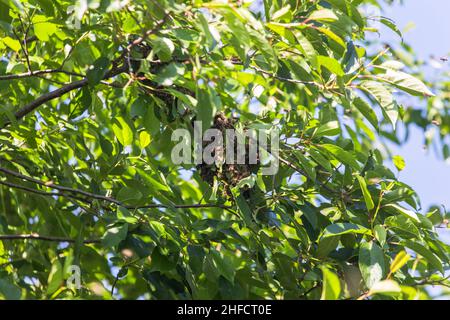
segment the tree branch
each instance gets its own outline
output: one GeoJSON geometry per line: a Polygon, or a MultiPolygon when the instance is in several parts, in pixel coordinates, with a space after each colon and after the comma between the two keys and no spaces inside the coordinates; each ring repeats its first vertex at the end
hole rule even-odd
{"type": "Polygon", "coordinates": [[[67,197],[81,201],[85,202],[90,204],[91,202],[79,197],[71,195],[67,195],[60,193],[45,192],[45,191],[30,188],[12,183],[5,181],[0,181],[0,184],[3,185],[7,186],[11,188],[18,189],[32,193],[38,194],[40,195],[53,197],[54,196],[60,196],[67,197]]]}
{"type": "Polygon", "coordinates": [[[325,89],[325,88],[322,84],[312,81],[305,81],[282,77],[275,74],[262,69],[256,66],[250,65],[248,67],[258,72],[266,75],[270,77],[278,80],[284,82],[288,82],[297,84],[312,85],[319,87],[321,89],[325,89]]]}
{"type": "Polygon", "coordinates": [[[73,72],[60,69],[48,69],[44,70],[40,70],[29,72],[22,73],[18,74],[14,74],[0,75],[0,81],[11,80],[26,78],[36,76],[48,74],[59,73],[63,73],[68,75],[81,77],[85,77],[84,75],[73,72]]]}
{"type": "MultiPolygon", "coordinates": [[[[84,79],[70,83],[65,86],[43,95],[20,109],[15,114],[16,120],[20,120],[27,115],[43,104],[52,100],[60,97],[69,92],[83,87],[88,84],[88,79],[84,77],[84,79]]],[[[124,53],[127,52],[144,41],[148,36],[158,31],[164,24],[169,14],[166,14],[162,20],[156,24],[154,28],[146,32],[140,37],[128,45],[124,53]]],[[[128,71],[128,66],[126,65],[116,68],[122,61],[123,57],[123,53],[121,56],[112,62],[113,67],[103,78],[104,81],[117,75],[128,71]]],[[[31,70],[26,74],[18,77],[25,77],[34,75],[38,72],[32,72],[31,70]]],[[[12,122],[8,121],[3,126],[3,128],[9,125],[12,122]]],[[[14,78],[14,75],[8,75],[9,79],[14,78]]]]}
{"type": "MultiPolygon", "coordinates": [[[[88,84],[88,78],[83,78],[85,79],[80,80],[70,83],[65,86],[43,95],[38,98],[32,102],[26,105],[17,111],[15,114],[16,121],[21,119],[28,114],[32,112],[37,108],[43,104],[56,98],[58,98],[65,94],[69,92],[83,87],[88,84]]],[[[115,70],[111,70],[102,80],[108,79],[126,71],[128,69],[122,67],[115,70]]],[[[11,124],[8,121],[4,126],[11,124]]]]}
{"type": "Polygon", "coordinates": [[[12,176],[31,182],[35,183],[41,186],[61,191],[58,193],[47,192],[26,187],[4,181],[0,181],[0,183],[9,187],[24,190],[24,191],[31,192],[46,196],[59,196],[73,198],[84,202],[91,203],[93,199],[104,201],[132,210],[139,209],[164,208],[170,209],[171,208],[181,209],[198,208],[219,208],[227,210],[232,208],[228,206],[219,204],[179,204],[171,205],[157,204],[155,203],[137,206],[128,205],[114,198],[96,194],[55,184],[51,182],[45,182],[5,168],[0,167],[0,172],[12,176]]]}
{"type": "Polygon", "coordinates": [[[36,109],[36,108],[45,103],[61,96],[73,90],[80,88],[84,86],[88,83],[87,79],[77,81],[73,82],[65,86],[43,95],[38,98],[32,102],[26,105],[15,113],[16,120],[19,120],[36,109]]]}
{"type": "MultiPolygon", "coordinates": [[[[9,235],[0,235],[0,240],[38,240],[54,242],[64,242],[75,243],[76,239],[60,237],[48,236],[44,236],[34,233],[35,234],[31,234],[9,235]]],[[[88,239],[83,241],[83,243],[88,244],[96,243],[100,243],[102,241],[99,239],[88,239]]]]}

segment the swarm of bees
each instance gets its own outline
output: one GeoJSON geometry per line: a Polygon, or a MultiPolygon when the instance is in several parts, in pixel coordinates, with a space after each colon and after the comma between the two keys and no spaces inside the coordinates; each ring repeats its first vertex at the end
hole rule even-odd
{"type": "MultiPolygon", "coordinates": [[[[211,186],[218,185],[223,197],[228,198],[232,196],[231,189],[237,185],[241,180],[257,172],[260,166],[258,154],[256,164],[250,164],[249,149],[249,142],[245,141],[245,160],[243,164],[233,163],[224,163],[221,165],[202,163],[196,167],[200,174],[201,178],[211,186]]],[[[135,80],[139,81],[142,91],[149,95],[151,95],[164,110],[170,121],[175,107],[176,109],[177,98],[168,92],[165,87],[146,77],[145,73],[141,71],[141,63],[150,53],[152,49],[149,45],[143,43],[136,47],[133,57],[129,56],[125,58],[125,63],[130,67],[130,71],[135,80]]],[[[211,128],[221,130],[224,144],[223,149],[226,149],[226,129],[235,129],[236,119],[226,117],[224,113],[217,113],[214,118],[213,124],[211,128]]],[[[157,74],[170,62],[159,62],[155,56],[156,62],[152,62],[148,71],[152,74],[157,74]]],[[[175,86],[173,88],[187,95],[195,96],[193,92],[183,87],[175,86]]],[[[234,154],[237,155],[238,142],[235,136],[234,143],[234,154]]],[[[224,150],[217,150],[213,157],[219,157],[223,155],[224,150]]],[[[203,148],[208,143],[204,142],[203,148]]]]}
{"type": "MultiPolygon", "coordinates": [[[[197,166],[197,170],[199,170],[200,175],[203,180],[213,187],[215,183],[219,184],[222,192],[222,196],[226,198],[231,197],[231,189],[237,185],[239,181],[257,172],[260,166],[259,155],[257,155],[256,164],[250,164],[249,149],[249,142],[245,141],[245,160],[243,164],[233,163],[224,163],[219,167],[214,163],[212,164],[202,163],[197,166]]],[[[219,113],[215,115],[213,124],[211,128],[221,130],[224,144],[223,148],[226,149],[226,129],[235,129],[236,119],[228,118],[222,113],[219,113]]],[[[234,140],[234,154],[237,155],[238,142],[236,137],[234,140]]],[[[223,150],[218,151],[213,157],[223,157],[223,150]]],[[[208,143],[204,143],[203,148],[208,143]]]]}

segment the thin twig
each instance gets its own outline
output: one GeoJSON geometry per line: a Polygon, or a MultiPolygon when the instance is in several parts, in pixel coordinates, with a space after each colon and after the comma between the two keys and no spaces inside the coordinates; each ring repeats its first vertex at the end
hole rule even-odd
{"type": "Polygon", "coordinates": [[[5,168],[0,167],[0,172],[12,176],[31,182],[35,183],[41,186],[61,191],[58,193],[51,193],[22,186],[1,180],[0,183],[8,186],[12,188],[22,189],[22,190],[48,196],[60,196],[72,198],[85,202],[90,203],[92,199],[95,199],[108,202],[128,209],[140,209],[163,208],[187,209],[192,208],[218,208],[226,210],[230,209],[232,207],[220,204],[179,204],[171,205],[157,204],[155,203],[137,206],[128,205],[114,198],[96,194],[80,190],[55,184],[51,182],[45,182],[5,168]]]}
{"type": "Polygon", "coordinates": [[[313,85],[322,89],[326,88],[323,85],[313,81],[309,81],[297,80],[295,79],[282,77],[275,74],[262,69],[256,66],[250,65],[248,67],[256,71],[264,74],[267,75],[272,78],[276,79],[280,81],[294,83],[296,84],[313,85]]]}
{"type": "Polygon", "coordinates": [[[91,202],[85,199],[75,196],[71,195],[67,195],[60,193],[48,192],[27,187],[12,183],[5,181],[1,181],[0,179],[0,184],[3,185],[7,186],[11,188],[17,189],[37,194],[44,196],[51,196],[49,197],[60,196],[67,197],[71,198],[88,203],[90,204],[91,202]]]}
{"type": "MultiPolygon", "coordinates": [[[[35,234],[30,234],[8,235],[0,235],[0,240],[38,240],[54,242],[64,242],[75,243],[76,239],[61,237],[49,236],[45,236],[34,233],[35,234]]],[[[100,243],[102,241],[99,239],[88,239],[83,241],[83,243],[88,244],[96,243],[100,243]]]]}
{"type": "MultiPolygon", "coordinates": [[[[88,84],[88,79],[84,77],[84,79],[70,83],[65,86],[43,95],[38,98],[32,102],[26,105],[17,111],[15,115],[16,120],[20,120],[43,104],[52,100],[60,97],[67,93],[85,86],[88,84]]],[[[129,52],[133,47],[138,45],[144,41],[148,36],[157,32],[164,24],[166,20],[168,15],[166,14],[164,18],[158,23],[156,25],[153,29],[149,30],[143,35],[135,40],[127,46],[125,52],[129,52]]],[[[128,67],[125,65],[121,67],[116,68],[116,66],[120,64],[123,58],[123,54],[121,56],[112,62],[113,68],[104,76],[102,80],[106,80],[118,75],[119,74],[124,73],[128,71],[128,67]]],[[[3,128],[11,124],[8,120],[3,126],[3,128]]],[[[30,71],[28,76],[35,73],[30,71]]]]}
{"type": "Polygon", "coordinates": [[[14,74],[0,75],[0,81],[18,79],[31,77],[40,75],[58,73],[63,73],[68,75],[80,77],[84,78],[85,76],[81,74],[73,72],[60,69],[48,69],[44,70],[40,70],[29,72],[22,73],[18,74],[14,74]]]}
{"type": "Polygon", "coordinates": [[[26,40],[27,36],[27,32],[24,25],[22,20],[20,16],[20,14],[17,14],[18,18],[24,32],[24,37],[23,41],[20,41],[20,38],[13,29],[13,32],[15,36],[16,36],[20,43],[20,46],[25,56],[26,60],[27,67],[29,72],[32,73],[31,63],[30,63],[28,50],[27,48],[27,44],[26,40]]]}

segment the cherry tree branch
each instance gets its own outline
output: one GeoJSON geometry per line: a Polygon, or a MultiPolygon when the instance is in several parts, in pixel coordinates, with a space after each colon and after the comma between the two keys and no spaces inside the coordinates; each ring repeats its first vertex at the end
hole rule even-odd
{"type": "Polygon", "coordinates": [[[67,187],[55,184],[52,182],[45,182],[5,168],[0,167],[0,172],[5,174],[11,176],[37,184],[41,186],[57,190],[60,192],[56,193],[48,192],[22,186],[5,181],[0,181],[0,184],[10,187],[46,196],[59,196],[73,198],[88,203],[92,203],[92,199],[108,202],[131,210],[140,209],[163,208],[187,209],[204,208],[220,208],[226,210],[230,209],[232,207],[220,204],[181,204],[167,205],[154,203],[136,206],[126,204],[114,198],[87,192],[83,190],[67,187]]]}
{"type": "MultiPolygon", "coordinates": [[[[60,88],[45,94],[18,110],[15,114],[16,120],[20,120],[27,115],[32,112],[40,106],[52,100],[60,97],[67,93],[85,86],[89,83],[87,78],[83,78],[82,80],[76,81],[68,84],[60,88]]],[[[129,52],[133,47],[142,43],[148,36],[157,32],[164,24],[168,16],[167,13],[162,20],[158,22],[154,28],[144,33],[143,35],[132,42],[127,46],[124,53],[129,52]]],[[[119,67],[115,67],[123,61],[123,55],[112,62],[113,68],[104,76],[102,80],[108,79],[118,75],[119,74],[127,72],[129,68],[125,65],[119,67]]],[[[33,76],[37,74],[46,73],[43,71],[38,71],[34,72],[30,70],[29,72],[21,75],[11,75],[3,76],[4,79],[10,80],[16,78],[33,76]]],[[[8,121],[3,126],[3,128],[9,125],[12,122],[8,121]]]]}
{"type": "MultiPolygon", "coordinates": [[[[61,237],[49,236],[45,236],[34,233],[33,234],[29,234],[7,235],[0,235],[0,240],[38,240],[54,242],[64,242],[75,243],[76,239],[61,237]]],[[[96,243],[100,243],[102,241],[99,239],[88,239],[83,241],[83,243],[88,244],[96,243]]]]}
{"type": "Polygon", "coordinates": [[[26,78],[42,75],[49,74],[59,73],[63,73],[68,75],[81,77],[85,77],[84,75],[77,73],[60,69],[46,69],[44,70],[40,70],[28,72],[17,74],[12,74],[0,75],[0,81],[11,80],[26,78]]]}

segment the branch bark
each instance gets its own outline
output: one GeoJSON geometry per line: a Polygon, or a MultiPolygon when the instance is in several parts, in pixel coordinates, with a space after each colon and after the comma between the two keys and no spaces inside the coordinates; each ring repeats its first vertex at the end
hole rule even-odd
{"type": "Polygon", "coordinates": [[[29,72],[22,73],[18,74],[14,74],[0,75],[0,81],[11,80],[19,79],[48,74],[58,73],[62,73],[73,76],[84,77],[84,75],[69,71],[58,69],[48,69],[44,70],[40,70],[29,72]]]}
{"type": "MultiPolygon", "coordinates": [[[[73,82],[65,86],[43,95],[38,98],[32,102],[26,105],[17,111],[15,115],[16,120],[20,120],[28,114],[32,112],[37,108],[43,104],[52,100],[60,97],[69,92],[83,87],[88,84],[88,79],[84,77],[84,79],[73,82]]],[[[104,80],[111,78],[128,70],[126,69],[128,68],[122,67],[115,70],[111,70],[103,79],[104,80]]],[[[4,126],[4,127],[10,124],[8,121],[4,126]]]]}
{"type": "Polygon", "coordinates": [[[59,196],[73,198],[84,202],[91,203],[93,199],[104,201],[132,210],[139,209],[164,208],[170,209],[171,208],[181,209],[198,208],[219,208],[227,210],[232,207],[219,204],[177,204],[171,205],[157,204],[155,203],[137,206],[128,205],[114,198],[96,194],[73,188],[58,185],[51,182],[45,182],[5,168],[0,167],[0,172],[5,174],[11,176],[37,184],[41,186],[57,190],[60,191],[57,193],[47,192],[22,186],[5,181],[0,181],[0,183],[9,187],[23,190],[29,192],[31,192],[46,196],[59,196]]]}
{"type": "MultiPolygon", "coordinates": [[[[22,234],[18,235],[0,235],[0,240],[38,240],[54,242],[64,242],[75,243],[76,241],[75,239],[69,238],[59,237],[49,236],[45,236],[37,234],[22,234]]],[[[96,243],[100,243],[102,241],[99,239],[88,239],[83,241],[83,243],[88,244],[96,243]]]]}
{"type": "MultiPolygon", "coordinates": [[[[67,93],[85,86],[88,84],[88,79],[84,77],[84,79],[70,83],[58,89],[43,95],[20,109],[15,114],[16,120],[20,120],[43,104],[52,100],[60,97],[67,93]]],[[[130,51],[133,47],[138,45],[144,41],[148,36],[157,32],[164,24],[167,19],[168,15],[167,13],[162,20],[158,22],[154,28],[146,32],[140,37],[128,45],[125,49],[124,54],[130,51]]],[[[112,62],[113,67],[103,78],[104,81],[120,74],[128,71],[129,67],[125,64],[116,68],[116,66],[120,65],[123,59],[123,53],[121,56],[112,62]]],[[[20,75],[16,75],[16,77],[28,77],[32,75],[36,75],[39,71],[33,72],[30,70],[28,73],[20,75]]],[[[7,79],[14,79],[14,75],[6,75],[7,79]]],[[[3,129],[11,123],[11,121],[7,121],[3,126],[3,129]]]]}

